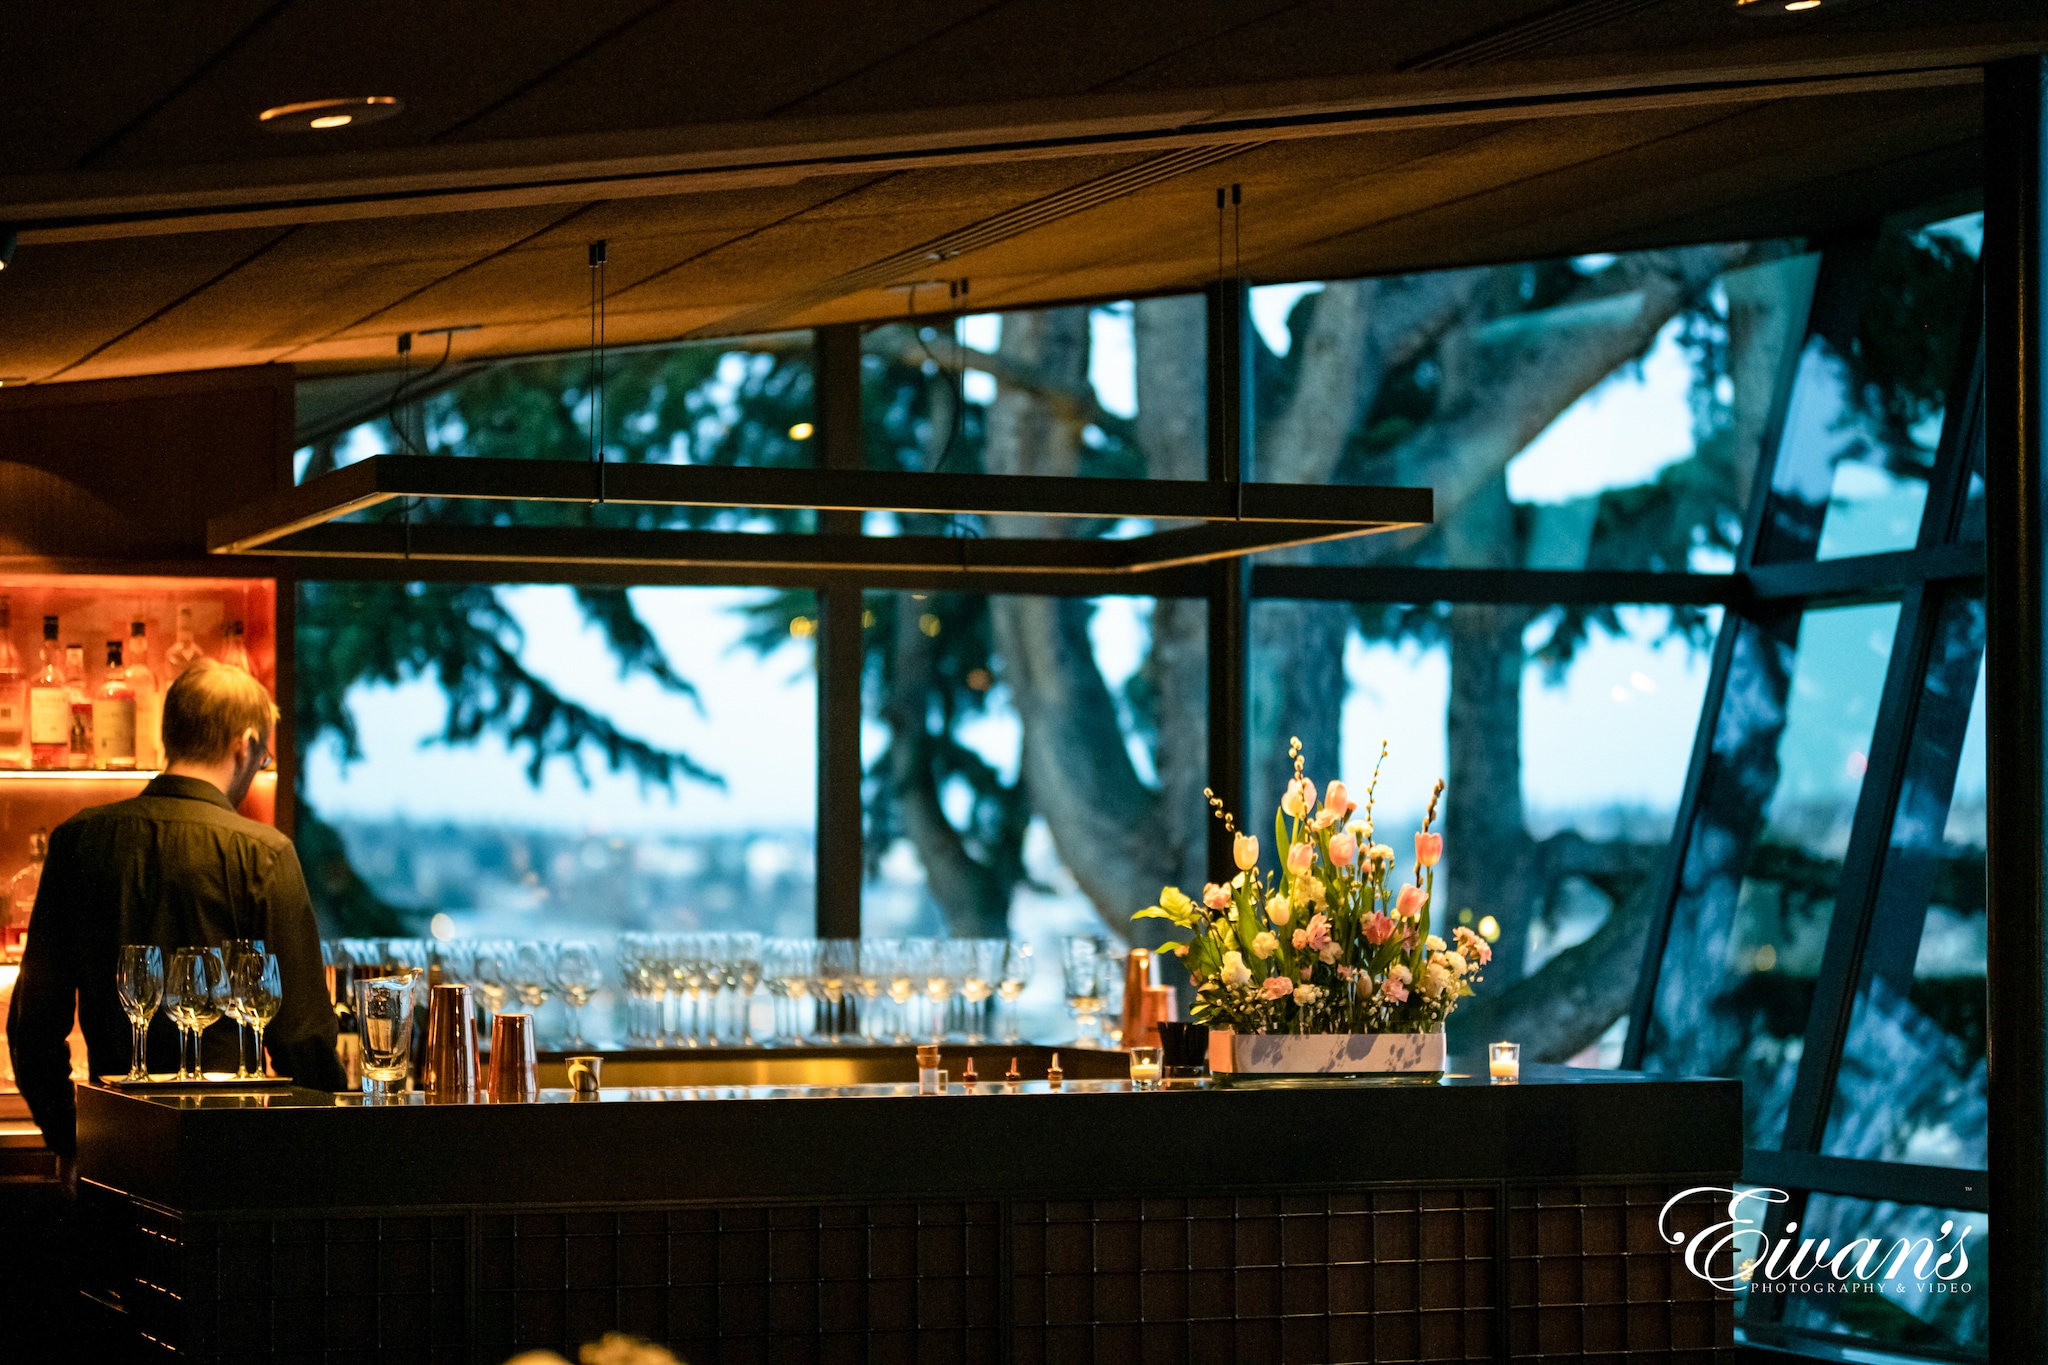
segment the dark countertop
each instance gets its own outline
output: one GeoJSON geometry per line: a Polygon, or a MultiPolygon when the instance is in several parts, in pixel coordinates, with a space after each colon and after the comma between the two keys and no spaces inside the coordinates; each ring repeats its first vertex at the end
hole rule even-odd
{"type": "Polygon", "coordinates": [[[391,1103],[306,1091],[135,1095],[95,1085],[79,1089],[80,1175],[86,1180],[186,1213],[799,1198],[954,1197],[1001,1191],[1018,1197],[1161,1193],[1273,1183],[1622,1179],[1739,1171],[1742,1155],[1740,1083],[1530,1065],[1518,1086],[1490,1086],[1483,1077],[1450,1077],[1438,1085],[1135,1091],[1124,1081],[1071,1081],[1057,1094],[1040,1081],[925,1097],[906,1085],[607,1088],[594,1102],[547,1090],[535,1104],[430,1104],[416,1094],[391,1103]]]}

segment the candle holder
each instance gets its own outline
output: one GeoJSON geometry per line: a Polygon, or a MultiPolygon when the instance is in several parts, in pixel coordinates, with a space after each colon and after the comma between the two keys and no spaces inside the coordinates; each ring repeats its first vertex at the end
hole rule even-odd
{"type": "Polygon", "coordinates": [[[1497,1042],[1489,1045],[1489,1071],[1491,1084],[1498,1085],[1518,1084],[1520,1068],[1519,1057],[1519,1044],[1511,1042],[1497,1042]]]}
{"type": "Polygon", "coordinates": [[[1158,1089],[1162,1072],[1162,1048],[1157,1046],[1140,1046],[1130,1048],[1130,1077],[1134,1090],[1158,1089]]]}

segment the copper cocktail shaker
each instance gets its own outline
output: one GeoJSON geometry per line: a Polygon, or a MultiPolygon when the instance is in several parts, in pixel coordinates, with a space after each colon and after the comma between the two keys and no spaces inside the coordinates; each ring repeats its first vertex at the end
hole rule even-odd
{"type": "Polygon", "coordinates": [[[470,989],[467,985],[436,984],[431,987],[422,1086],[433,1102],[462,1102],[474,1099],[480,1078],[477,1038],[470,989]]]}
{"type": "Polygon", "coordinates": [[[538,1098],[536,1049],[532,1015],[513,1011],[494,1016],[491,1042],[490,1099],[495,1103],[530,1102],[538,1098]]]}

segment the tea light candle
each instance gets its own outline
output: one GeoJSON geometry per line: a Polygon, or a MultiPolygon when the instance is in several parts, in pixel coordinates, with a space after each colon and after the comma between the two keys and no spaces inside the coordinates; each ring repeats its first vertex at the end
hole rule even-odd
{"type": "Polygon", "coordinates": [[[1497,1042],[1489,1046],[1489,1070],[1492,1084],[1517,1084],[1519,1079],[1519,1044],[1511,1042],[1497,1042]]]}
{"type": "Polygon", "coordinates": [[[1148,1046],[1130,1048],[1130,1077],[1135,1089],[1155,1088],[1158,1084],[1162,1075],[1161,1048],[1148,1046]]]}

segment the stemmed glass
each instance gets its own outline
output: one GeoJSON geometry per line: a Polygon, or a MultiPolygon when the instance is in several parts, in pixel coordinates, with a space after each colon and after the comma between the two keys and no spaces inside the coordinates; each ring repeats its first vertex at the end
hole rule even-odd
{"type": "MultiPolygon", "coordinates": [[[[473,982],[484,999],[487,1015],[493,1018],[502,1011],[513,981],[513,964],[510,944],[501,940],[484,940],[477,943],[472,958],[473,982]]],[[[489,1018],[483,1023],[484,1037],[489,1037],[489,1018]]]]}
{"type": "Polygon", "coordinates": [[[818,941],[812,983],[816,999],[815,1028],[817,1036],[832,1044],[839,1043],[847,1025],[849,989],[858,970],[858,943],[851,939],[827,939],[818,941]]]}
{"type": "Polygon", "coordinates": [[[899,1044],[909,1042],[913,1035],[910,1014],[910,1003],[917,993],[914,956],[915,944],[910,940],[889,941],[886,958],[888,995],[894,1007],[894,1030],[891,1041],[899,1044]]]}
{"type": "Polygon", "coordinates": [[[511,958],[511,985],[524,1009],[536,1018],[554,990],[554,945],[537,941],[521,941],[514,946],[511,958]]]}
{"type": "Polygon", "coordinates": [[[961,982],[960,991],[964,1006],[966,1040],[971,1043],[984,1042],[991,1031],[990,1015],[993,1007],[989,1003],[996,993],[1001,974],[1007,942],[1002,939],[976,939],[967,941],[967,971],[961,982]]]}
{"type": "Polygon", "coordinates": [[[1017,1002],[1028,987],[1035,972],[1033,946],[1025,940],[1007,943],[997,988],[1006,1022],[1003,1042],[1019,1041],[1017,1002]]]}
{"type": "Polygon", "coordinates": [[[949,941],[925,939],[912,941],[912,948],[916,961],[914,965],[916,978],[929,1002],[930,1033],[933,1042],[943,1042],[947,1032],[946,1008],[953,994],[955,985],[948,953],[949,941]]]}
{"type": "Polygon", "coordinates": [[[225,969],[220,950],[211,948],[180,948],[173,953],[165,978],[163,1007],[180,1029],[180,1064],[177,1079],[187,1081],[203,1079],[200,1041],[204,1030],[223,1017],[225,999],[225,969]],[[191,1037],[191,1062],[187,1064],[185,1038],[191,1037]]]}
{"type": "Polygon", "coordinates": [[[132,1081],[149,1080],[146,1057],[147,1027],[162,1001],[164,982],[164,967],[161,948],[149,945],[123,945],[120,950],[117,978],[117,989],[121,1004],[133,1028],[133,1061],[125,1079],[132,1081]]]}
{"type": "Polygon", "coordinates": [[[1078,1043],[1087,1043],[1099,1036],[1105,999],[1104,980],[1108,959],[1105,939],[1093,936],[1069,936],[1064,939],[1062,964],[1067,1008],[1074,1018],[1078,1043]]]}
{"type": "Polygon", "coordinates": [[[763,978],[762,941],[760,934],[750,932],[733,935],[733,944],[728,963],[728,985],[736,989],[741,1046],[753,1046],[755,1041],[751,1031],[752,999],[763,978]]]}
{"type": "Polygon", "coordinates": [[[281,976],[277,956],[259,952],[244,952],[230,969],[230,994],[238,1003],[238,1019],[250,1026],[254,1034],[255,1071],[238,1071],[239,1078],[262,1077],[266,1071],[263,1038],[264,1031],[276,1016],[281,1006],[281,976]]]}
{"type": "Polygon", "coordinates": [[[252,1073],[248,1063],[243,1028],[251,1023],[246,998],[240,989],[242,978],[238,970],[244,956],[263,956],[265,949],[264,941],[259,939],[228,939],[222,951],[227,974],[228,987],[224,1003],[224,1013],[235,1023],[237,1044],[237,1079],[248,1079],[262,1073],[262,1059],[259,1051],[256,1071],[252,1073]]]}
{"type": "Polygon", "coordinates": [[[591,998],[603,984],[604,975],[597,945],[582,940],[561,943],[555,950],[554,977],[569,1008],[570,1022],[568,1043],[576,1047],[584,1047],[583,1013],[591,998]]]}

